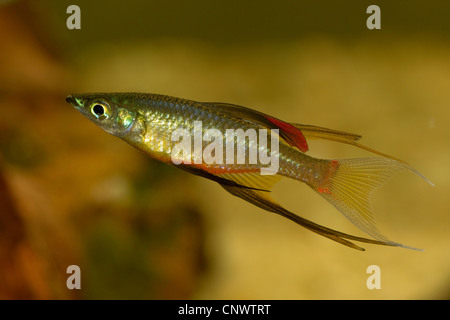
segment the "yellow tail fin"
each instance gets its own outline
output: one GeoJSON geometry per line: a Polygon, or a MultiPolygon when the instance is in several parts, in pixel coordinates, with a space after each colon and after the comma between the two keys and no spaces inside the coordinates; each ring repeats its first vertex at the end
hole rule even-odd
{"type": "Polygon", "coordinates": [[[426,180],[422,175],[406,163],[387,158],[375,157],[369,158],[361,158],[334,160],[330,161],[330,171],[324,175],[321,185],[310,186],[332,204],[349,220],[360,229],[378,240],[391,245],[404,247],[414,249],[391,241],[381,234],[375,224],[370,202],[371,193],[378,188],[397,172],[404,170],[410,171],[420,176],[426,180]]]}

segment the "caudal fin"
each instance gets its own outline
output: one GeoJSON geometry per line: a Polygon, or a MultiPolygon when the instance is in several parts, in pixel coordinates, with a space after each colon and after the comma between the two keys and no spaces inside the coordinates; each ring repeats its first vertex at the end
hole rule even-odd
{"type": "Polygon", "coordinates": [[[387,158],[379,157],[371,157],[369,158],[343,159],[330,161],[329,171],[325,173],[320,185],[310,186],[314,189],[323,197],[331,203],[348,219],[356,226],[360,229],[376,239],[390,245],[416,249],[393,242],[380,233],[376,226],[370,203],[371,194],[397,172],[405,170],[413,172],[423,178],[431,184],[427,179],[406,163],[387,158]]]}

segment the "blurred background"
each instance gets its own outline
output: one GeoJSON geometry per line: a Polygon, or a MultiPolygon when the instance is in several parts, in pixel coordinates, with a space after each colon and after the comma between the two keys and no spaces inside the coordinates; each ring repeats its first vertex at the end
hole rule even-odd
{"type": "MultiPolygon", "coordinates": [[[[450,128],[450,26],[448,1],[434,1],[425,5],[420,1],[375,1],[381,9],[381,30],[369,30],[366,26],[368,1],[310,1],[303,3],[296,1],[120,1],[2,0],[0,6],[0,299],[444,299],[450,298],[450,128]],[[363,135],[363,143],[409,162],[437,186],[432,187],[412,174],[400,174],[373,195],[373,204],[380,231],[395,241],[426,250],[422,252],[365,244],[366,252],[355,251],[310,232],[281,217],[266,212],[226,193],[219,185],[159,163],[99,129],[64,101],[70,92],[137,91],[167,94],[202,101],[221,101],[247,106],[289,121],[327,127],[363,135]],[[381,290],[368,290],[366,267],[375,264],[381,269],[381,290]],[[67,290],[67,266],[78,265],[81,270],[81,290],[67,290]],[[74,4],[81,8],[81,30],[67,29],[67,6],[74,4]]],[[[287,181],[275,186],[274,199],[301,216],[340,231],[363,235],[335,209],[299,182],[287,181]]],[[[358,157],[370,155],[341,144],[311,143],[311,156],[334,158],[358,157]]]]}

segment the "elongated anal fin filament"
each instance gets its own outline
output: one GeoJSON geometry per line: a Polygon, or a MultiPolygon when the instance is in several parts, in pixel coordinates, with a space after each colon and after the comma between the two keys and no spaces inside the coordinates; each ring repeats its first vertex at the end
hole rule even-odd
{"type": "Polygon", "coordinates": [[[373,239],[369,239],[348,234],[331,229],[318,224],[299,216],[284,208],[274,201],[271,198],[268,193],[256,190],[246,188],[242,188],[229,185],[222,185],[223,188],[232,194],[245,200],[263,209],[280,215],[300,225],[305,228],[329,239],[354,249],[362,251],[365,251],[365,249],[348,240],[350,240],[380,245],[393,246],[402,246],[393,242],[387,242],[373,239]]]}

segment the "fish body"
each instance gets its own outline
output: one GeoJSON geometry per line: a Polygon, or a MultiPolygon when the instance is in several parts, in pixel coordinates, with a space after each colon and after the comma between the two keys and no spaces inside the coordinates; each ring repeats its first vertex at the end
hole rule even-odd
{"type": "Polygon", "coordinates": [[[223,103],[207,103],[162,95],[141,93],[93,93],[68,96],[66,100],[85,116],[107,132],[120,138],[155,159],[217,182],[230,193],[268,211],[279,214],[314,232],[355,249],[364,250],[348,240],[353,240],[377,244],[407,247],[388,239],[379,232],[375,224],[369,201],[371,193],[395,173],[402,170],[410,171],[424,178],[413,168],[402,161],[357,143],[361,136],[320,127],[285,122],[272,116],[244,107],[223,103]],[[362,230],[372,236],[374,240],[350,235],[324,227],[301,217],[285,209],[270,198],[270,188],[283,177],[294,179],[306,184],[332,204],[354,224],[362,230]],[[382,157],[348,159],[317,159],[306,154],[309,148],[306,140],[320,138],[345,143],[376,153],[382,157]]]}

